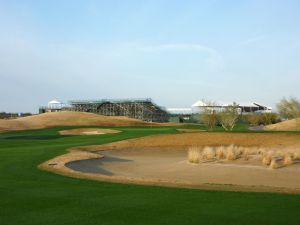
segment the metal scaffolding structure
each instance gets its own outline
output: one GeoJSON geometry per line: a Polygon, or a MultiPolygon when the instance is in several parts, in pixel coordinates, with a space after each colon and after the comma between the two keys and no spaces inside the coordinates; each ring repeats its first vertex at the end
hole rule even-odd
{"type": "Polygon", "coordinates": [[[70,106],[71,104],[70,110],[75,111],[96,113],[101,115],[110,116],[124,116],[150,122],[167,122],[169,118],[169,115],[166,110],[161,107],[157,105],[150,99],[130,99],[120,100],[102,99],[100,100],[79,100],[69,101],[70,106]]]}

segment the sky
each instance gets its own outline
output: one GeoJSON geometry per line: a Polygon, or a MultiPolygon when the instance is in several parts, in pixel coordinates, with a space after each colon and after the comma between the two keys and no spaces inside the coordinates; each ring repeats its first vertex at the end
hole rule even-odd
{"type": "Polygon", "coordinates": [[[197,100],[236,102],[257,102],[274,107],[284,97],[300,97],[300,0],[282,0],[202,0],[135,0],[96,0],[44,0],[0,0],[0,111],[19,112],[37,112],[39,106],[47,105],[48,101],[55,99],[65,102],[69,100],[131,98],[151,98],[159,105],[167,107],[189,107],[197,100]]]}

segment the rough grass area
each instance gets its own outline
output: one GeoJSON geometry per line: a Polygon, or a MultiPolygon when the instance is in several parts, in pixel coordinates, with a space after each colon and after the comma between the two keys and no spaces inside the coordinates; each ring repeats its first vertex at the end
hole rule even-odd
{"type": "Polygon", "coordinates": [[[46,160],[64,153],[66,148],[82,145],[100,144],[148,135],[164,133],[176,133],[175,127],[117,128],[123,132],[116,134],[108,134],[97,136],[76,136],[60,137],[57,132],[66,128],[61,127],[32,131],[26,131],[0,134],[0,225],[61,225],[76,224],[81,225],[114,224],[170,224],[174,225],[191,224],[245,224],[282,225],[299,224],[300,218],[300,195],[295,195],[260,193],[248,193],[184,189],[118,184],[75,179],[46,172],[37,169],[37,165],[46,160]]]}

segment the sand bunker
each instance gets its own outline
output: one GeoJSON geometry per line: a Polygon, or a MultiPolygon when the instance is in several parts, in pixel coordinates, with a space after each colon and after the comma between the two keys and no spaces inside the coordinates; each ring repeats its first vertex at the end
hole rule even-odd
{"type": "Polygon", "coordinates": [[[234,143],[249,147],[274,149],[280,148],[282,152],[292,149],[299,149],[300,145],[300,136],[296,134],[245,134],[223,133],[208,133],[179,134],[152,136],[124,141],[98,146],[92,146],[80,147],[72,149],[70,154],[63,155],[42,164],[40,167],[57,173],[75,177],[116,182],[135,183],[144,184],[201,188],[234,190],[245,191],[268,191],[296,193],[300,193],[300,164],[297,160],[291,165],[275,170],[263,165],[260,160],[255,156],[251,156],[246,160],[243,158],[238,158],[234,160],[210,160],[204,161],[198,164],[190,163],[188,159],[188,147],[192,145],[212,146],[216,145],[234,143]],[[87,154],[82,157],[77,156],[84,153],[87,154]]]}
{"type": "Polygon", "coordinates": [[[67,130],[59,131],[59,134],[64,135],[94,135],[107,134],[111,134],[118,133],[121,131],[109,129],[105,129],[89,128],[80,128],[78,129],[71,129],[67,130]]]}
{"type": "Polygon", "coordinates": [[[149,149],[137,149],[115,150],[101,152],[104,156],[104,158],[71,162],[66,164],[68,168],[81,172],[99,174],[118,179],[125,178],[132,180],[158,182],[197,187],[202,185],[211,183],[216,184],[224,184],[250,186],[268,186],[278,188],[285,188],[300,189],[300,165],[296,164],[290,167],[279,170],[273,171],[265,168],[255,161],[236,160],[235,162],[224,161],[214,162],[208,162],[194,165],[188,162],[187,157],[187,153],[184,149],[180,150],[168,149],[149,149]]]}

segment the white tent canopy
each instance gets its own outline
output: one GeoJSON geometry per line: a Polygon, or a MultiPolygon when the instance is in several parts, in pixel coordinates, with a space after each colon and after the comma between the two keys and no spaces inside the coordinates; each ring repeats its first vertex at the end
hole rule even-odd
{"type": "Polygon", "coordinates": [[[64,104],[61,102],[57,100],[51,100],[53,101],[49,101],[48,104],[48,108],[51,109],[61,109],[62,108],[64,104]]]}

